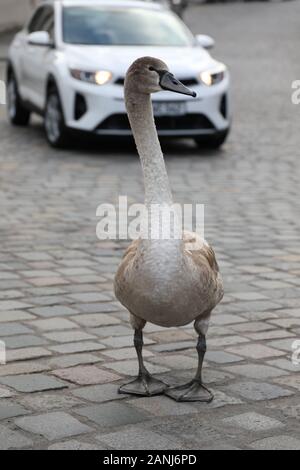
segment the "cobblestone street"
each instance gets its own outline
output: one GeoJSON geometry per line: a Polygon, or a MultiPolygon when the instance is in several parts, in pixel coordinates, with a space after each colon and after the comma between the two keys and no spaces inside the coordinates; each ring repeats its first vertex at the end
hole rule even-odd
{"type": "MultiPolygon", "coordinates": [[[[205,203],[205,235],[216,251],[226,288],[225,298],[214,312],[208,336],[208,350],[204,367],[204,381],[214,391],[215,399],[210,405],[178,403],[166,397],[136,398],[117,394],[118,384],[138,371],[128,314],[114,298],[112,280],[127,242],[98,241],[96,237],[96,208],[102,202],[117,203],[119,195],[128,195],[130,202],[143,202],[142,174],[134,146],[121,143],[97,143],[66,151],[53,151],[46,143],[41,122],[36,118],[29,128],[11,128],[5,119],[2,106],[0,124],[0,336],[7,349],[7,364],[0,367],[0,449],[300,449],[300,365],[294,365],[291,358],[295,341],[300,341],[300,214],[299,191],[300,107],[291,103],[291,82],[300,78],[299,48],[300,40],[300,2],[254,3],[250,2],[192,7],[187,14],[187,22],[195,32],[211,34],[216,40],[214,55],[230,66],[233,82],[234,123],[229,140],[220,152],[199,151],[192,141],[162,142],[176,202],[205,203]]],[[[192,324],[183,328],[165,329],[148,324],[145,328],[145,359],[150,371],[170,383],[183,382],[192,377],[197,364],[196,337],[192,324]]]]}

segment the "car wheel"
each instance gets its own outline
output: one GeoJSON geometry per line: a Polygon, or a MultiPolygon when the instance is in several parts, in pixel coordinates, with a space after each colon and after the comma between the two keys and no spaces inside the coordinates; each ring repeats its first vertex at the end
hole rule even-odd
{"type": "Polygon", "coordinates": [[[229,129],[224,130],[226,131],[220,131],[217,133],[213,135],[205,136],[196,138],[195,141],[198,146],[198,147],[202,148],[217,149],[222,146],[225,142],[227,138],[229,133],[229,129]]]}
{"type": "Polygon", "coordinates": [[[30,113],[23,105],[18,91],[18,87],[16,79],[13,73],[10,73],[8,80],[7,87],[7,110],[9,119],[11,124],[19,126],[24,126],[28,125],[30,117],[30,113]]]}
{"type": "Polygon", "coordinates": [[[49,91],[47,97],[45,109],[44,124],[47,139],[50,145],[56,148],[64,148],[68,145],[69,139],[69,132],[66,126],[63,113],[60,97],[56,87],[52,87],[49,91]]]}

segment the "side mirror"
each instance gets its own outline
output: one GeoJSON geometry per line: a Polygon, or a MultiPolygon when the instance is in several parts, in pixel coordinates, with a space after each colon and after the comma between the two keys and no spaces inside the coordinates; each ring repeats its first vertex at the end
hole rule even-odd
{"type": "Polygon", "coordinates": [[[197,35],[196,36],[196,43],[205,49],[210,49],[214,47],[215,43],[214,39],[211,36],[199,34],[197,35]]]}
{"type": "Polygon", "coordinates": [[[48,47],[50,48],[54,46],[53,42],[50,38],[49,33],[45,31],[37,31],[29,34],[28,39],[28,44],[43,47],[48,47]]]}

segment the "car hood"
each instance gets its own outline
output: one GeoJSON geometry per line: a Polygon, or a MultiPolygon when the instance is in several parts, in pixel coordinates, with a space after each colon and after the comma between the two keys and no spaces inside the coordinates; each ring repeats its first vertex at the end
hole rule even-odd
{"type": "Polygon", "coordinates": [[[209,53],[200,47],[164,47],[120,46],[83,46],[67,45],[65,48],[66,59],[69,67],[81,69],[88,71],[93,71],[101,69],[109,70],[116,76],[124,77],[127,70],[133,61],[140,57],[146,56],[150,56],[158,58],[164,61],[168,66],[170,71],[179,77],[187,77],[191,76],[213,66],[216,62],[212,58],[209,53]]]}

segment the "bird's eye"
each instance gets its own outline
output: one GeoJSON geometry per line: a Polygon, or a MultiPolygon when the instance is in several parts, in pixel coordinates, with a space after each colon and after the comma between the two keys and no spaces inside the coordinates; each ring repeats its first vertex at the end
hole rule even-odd
{"type": "Polygon", "coordinates": [[[155,71],[155,70],[151,65],[149,68],[150,71],[155,71]]]}

